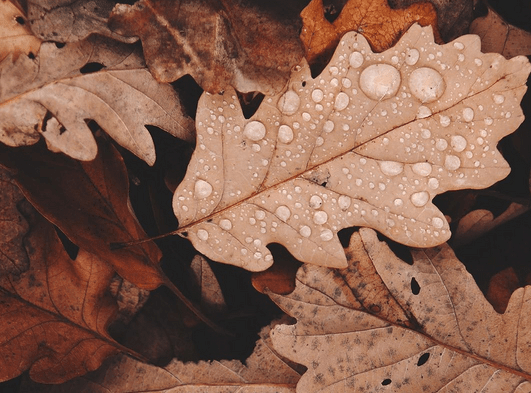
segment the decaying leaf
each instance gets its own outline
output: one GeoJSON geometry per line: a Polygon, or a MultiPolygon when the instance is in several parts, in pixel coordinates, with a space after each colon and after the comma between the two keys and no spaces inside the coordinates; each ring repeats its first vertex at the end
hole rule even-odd
{"type": "Polygon", "coordinates": [[[19,274],[27,269],[29,265],[29,259],[23,244],[23,240],[29,230],[29,225],[26,219],[19,210],[19,204],[23,203],[24,197],[7,172],[0,166],[0,275],[7,274],[19,274]]]}
{"type": "Polygon", "coordinates": [[[87,41],[59,46],[53,43],[44,43],[37,57],[20,56],[17,62],[5,62],[0,65],[0,141],[11,146],[20,146],[34,143],[43,135],[50,146],[80,160],[91,160],[96,156],[97,146],[87,121],[92,118],[116,141],[151,165],[156,161],[153,140],[144,125],[150,124],[157,126],[182,139],[191,140],[193,132],[192,120],[183,114],[177,95],[171,86],[156,82],[144,66],[141,55],[131,47],[124,44],[108,42],[101,38],[94,37],[87,41]]]}
{"type": "Polygon", "coordinates": [[[111,29],[126,36],[137,36],[141,38],[147,63],[156,79],[163,82],[171,82],[189,73],[203,89],[215,94],[231,86],[241,92],[258,91],[271,94],[278,92],[284,87],[291,70],[300,60],[303,54],[301,43],[297,38],[298,32],[298,21],[288,14],[274,16],[264,9],[239,0],[181,0],[177,7],[173,1],[141,0],[132,5],[118,4],[114,9],[109,21],[111,29]]]}
{"type": "Polygon", "coordinates": [[[433,4],[437,12],[437,19],[438,29],[442,37],[445,42],[451,41],[460,36],[468,33],[471,22],[473,18],[474,7],[477,2],[476,0],[387,0],[391,7],[403,9],[408,7],[413,4],[428,1],[433,4]]]}
{"type": "Polygon", "coordinates": [[[116,311],[116,303],[106,291],[115,271],[93,254],[80,250],[75,261],[70,260],[52,226],[42,219],[34,223],[25,247],[30,259],[30,269],[21,274],[14,276],[5,274],[0,277],[0,329],[2,333],[0,340],[0,381],[11,379],[28,369],[31,379],[43,383],[60,383],[98,368],[106,358],[121,351],[131,352],[121,346],[110,337],[106,330],[116,311]]]}
{"type": "MultiPolygon", "coordinates": [[[[269,335],[270,327],[265,327],[260,334],[261,338],[257,343],[253,354],[246,360],[245,365],[235,360],[230,361],[226,360],[194,363],[184,363],[175,359],[163,369],[150,365],[141,363],[129,357],[118,355],[111,360],[99,370],[87,376],[73,380],[59,386],[52,386],[29,384],[23,386],[20,393],[64,393],[68,392],[89,393],[124,393],[133,391],[152,392],[193,393],[294,393],[296,384],[300,377],[300,367],[279,356],[272,347],[269,335]]],[[[273,322],[273,326],[278,322],[273,322]]]]}
{"type": "Polygon", "coordinates": [[[452,247],[459,247],[472,241],[487,233],[497,227],[529,211],[530,206],[512,202],[503,213],[494,218],[493,213],[488,210],[482,209],[474,210],[469,213],[459,220],[458,226],[452,239],[452,247]]]}
{"type": "Polygon", "coordinates": [[[514,268],[510,267],[499,272],[493,276],[489,282],[486,297],[493,307],[498,313],[504,313],[508,305],[513,292],[518,288],[522,286],[514,268]]]}
{"type": "Polygon", "coordinates": [[[14,180],[29,201],[49,220],[60,228],[73,243],[85,250],[89,250],[111,266],[118,274],[141,288],[153,289],[164,283],[164,277],[157,265],[162,255],[156,245],[152,242],[117,250],[110,250],[109,245],[110,240],[118,239],[125,241],[144,239],[146,235],[129,207],[129,186],[126,167],[121,156],[109,143],[100,143],[98,155],[95,160],[88,162],[80,162],[35,146],[13,149],[1,147],[0,162],[12,170],[14,180]]]}
{"type": "Polygon", "coordinates": [[[384,242],[378,241],[375,231],[365,228],[353,236],[348,251],[353,255],[365,254],[372,264],[376,274],[365,275],[357,258],[351,258],[349,268],[340,271],[308,265],[299,270],[296,290],[288,296],[271,295],[272,299],[289,314],[297,318],[297,325],[279,325],[271,333],[274,348],[285,357],[309,367],[297,386],[297,392],[377,392],[384,391],[416,393],[421,392],[531,392],[531,370],[530,287],[520,288],[513,295],[505,313],[499,315],[486,300],[472,278],[447,245],[423,251],[413,251],[413,266],[408,265],[395,256],[384,242]],[[373,292],[365,291],[365,285],[373,285],[373,292]],[[364,281],[357,280],[356,275],[364,275],[364,281]],[[389,302],[382,296],[387,294],[389,302]]]}
{"type": "Polygon", "coordinates": [[[10,54],[12,55],[11,61],[16,61],[21,54],[29,55],[30,53],[34,55],[37,53],[41,44],[41,40],[32,35],[26,23],[26,19],[22,12],[12,3],[8,0],[0,0],[0,63],[10,54]]]}
{"type": "Polygon", "coordinates": [[[128,38],[119,35],[111,31],[107,25],[107,20],[116,2],[109,0],[27,0],[28,13],[28,17],[32,32],[38,37],[44,40],[60,42],[74,42],[85,38],[89,35],[94,33],[103,35],[118,40],[131,43],[138,39],[134,37],[128,38]]]}
{"type": "Polygon", "coordinates": [[[312,0],[308,6],[301,13],[303,28],[301,34],[301,39],[306,49],[306,58],[311,65],[318,57],[330,55],[335,49],[341,38],[346,32],[357,31],[365,36],[374,52],[381,52],[392,47],[409,27],[416,22],[423,26],[431,25],[434,29],[436,41],[440,42],[437,29],[437,17],[434,7],[429,3],[421,3],[413,5],[404,10],[394,10],[390,8],[386,0],[349,0],[332,24],[325,19],[322,0],[312,0]],[[391,19],[394,23],[384,23],[391,19]]]}
{"type": "Polygon", "coordinates": [[[481,39],[482,51],[499,53],[508,59],[518,55],[531,55],[531,33],[516,27],[504,21],[499,14],[492,9],[490,7],[487,16],[478,18],[473,21],[470,27],[470,33],[479,35],[481,39]]]}
{"type": "Polygon", "coordinates": [[[395,241],[415,247],[428,247],[443,243],[451,234],[443,214],[430,202],[435,195],[451,189],[485,187],[506,176],[510,169],[496,148],[498,140],[515,129],[524,119],[518,103],[526,90],[525,82],[531,68],[526,58],[520,57],[507,61],[497,54],[481,54],[478,36],[469,35],[442,46],[434,44],[431,29],[414,25],[394,47],[380,54],[374,54],[365,38],[356,32],[344,35],[330,63],[320,76],[313,79],[306,63],[296,69],[285,92],[267,97],[249,120],[242,115],[235,92],[227,89],[223,95],[204,94],[200,100],[196,118],[197,144],[185,178],[174,194],[173,207],[181,228],[176,232],[190,239],[196,249],[213,260],[236,265],[256,272],[272,265],[272,255],[265,245],[276,242],[285,246],[299,261],[331,267],[344,267],[347,262],[336,232],[351,225],[373,227],[395,241]]]}
{"type": "Polygon", "coordinates": [[[192,261],[190,268],[197,283],[197,287],[200,293],[201,304],[201,308],[210,314],[219,314],[227,311],[227,306],[219,283],[209,265],[208,261],[202,255],[196,255],[192,261]]]}

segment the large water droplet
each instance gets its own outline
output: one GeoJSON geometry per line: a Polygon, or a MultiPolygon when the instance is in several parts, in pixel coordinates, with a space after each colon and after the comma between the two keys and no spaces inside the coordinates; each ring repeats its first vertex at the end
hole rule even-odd
{"type": "Polygon", "coordinates": [[[221,219],[219,225],[223,230],[229,231],[228,230],[232,229],[232,222],[230,220],[226,219],[221,219]]]}
{"type": "Polygon", "coordinates": [[[430,163],[424,162],[422,163],[415,163],[412,167],[412,171],[416,174],[424,177],[430,175],[432,171],[432,166],[430,163]]]}
{"type": "Polygon", "coordinates": [[[343,110],[348,107],[350,101],[349,97],[346,93],[342,92],[340,92],[336,97],[334,108],[339,111],[343,110]]]}
{"type": "Polygon", "coordinates": [[[243,133],[245,136],[253,141],[258,141],[262,139],[263,139],[266,134],[266,129],[263,123],[262,123],[258,121],[252,121],[248,123],[247,123],[244,129],[243,133]]]}
{"type": "Polygon", "coordinates": [[[202,229],[199,229],[197,232],[197,236],[200,240],[204,241],[208,240],[209,236],[209,234],[206,230],[202,229]]]}
{"type": "Polygon", "coordinates": [[[413,49],[408,50],[406,54],[406,58],[405,60],[406,64],[410,65],[414,65],[418,62],[420,55],[419,51],[417,49],[413,48],[413,49]]]}
{"type": "Polygon", "coordinates": [[[349,60],[350,65],[354,68],[358,68],[362,65],[364,60],[363,55],[359,52],[355,51],[350,55],[349,60]]]}
{"type": "Polygon", "coordinates": [[[194,196],[198,199],[202,199],[206,198],[212,194],[213,188],[211,184],[201,179],[196,181],[194,188],[194,196]]]}
{"type": "Polygon", "coordinates": [[[278,136],[278,140],[283,143],[287,144],[291,142],[292,141],[294,136],[292,128],[286,125],[282,125],[279,127],[278,136]]]}
{"type": "Polygon", "coordinates": [[[314,223],[318,225],[321,225],[327,222],[328,218],[328,216],[326,212],[322,211],[316,211],[313,218],[314,223]]]}
{"type": "Polygon", "coordinates": [[[429,194],[425,191],[420,191],[422,192],[413,193],[410,198],[413,205],[417,207],[422,207],[426,205],[429,200],[429,194]]]}
{"type": "Polygon", "coordinates": [[[432,219],[432,223],[435,228],[439,229],[443,227],[444,226],[444,222],[441,218],[437,217],[435,217],[432,219]]]}
{"type": "Polygon", "coordinates": [[[393,161],[383,161],[378,163],[382,172],[383,173],[388,176],[395,176],[401,173],[402,173],[404,165],[401,163],[393,161]]]}
{"type": "Polygon", "coordinates": [[[435,190],[436,189],[439,187],[439,183],[438,179],[434,178],[430,178],[428,181],[428,185],[430,188],[435,190]]]}
{"type": "Polygon", "coordinates": [[[265,211],[263,210],[257,210],[255,213],[255,215],[256,219],[261,220],[265,219],[266,215],[265,211]]]}
{"type": "Polygon", "coordinates": [[[472,108],[466,107],[468,108],[464,108],[462,114],[463,112],[463,119],[467,122],[469,122],[473,120],[474,116],[474,111],[472,108]]]}
{"type": "Polygon", "coordinates": [[[313,101],[317,103],[321,102],[323,100],[324,96],[324,94],[322,90],[320,89],[314,89],[311,95],[313,101]]]}
{"type": "Polygon", "coordinates": [[[345,195],[341,195],[338,199],[338,206],[339,206],[341,210],[345,211],[346,210],[350,207],[351,202],[351,198],[350,197],[345,195]]]}
{"type": "Polygon", "coordinates": [[[409,79],[409,86],[411,93],[423,103],[430,103],[440,98],[444,92],[445,88],[445,83],[443,78],[438,72],[431,68],[425,67],[421,67],[411,72],[409,79]]]}
{"type": "Polygon", "coordinates": [[[463,136],[459,135],[455,135],[451,137],[451,145],[454,151],[459,152],[463,151],[466,147],[467,146],[467,142],[465,138],[463,136]]]}
{"type": "Polygon", "coordinates": [[[449,170],[454,170],[458,169],[461,165],[461,162],[459,157],[452,155],[448,155],[445,157],[445,161],[444,166],[449,170]]]}
{"type": "Polygon", "coordinates": [[[400,86],[401,80],[400,74],[397,69],[390,65],[386,64],[373,64],[365,69],[360,76],[360,81],[359,81],[361,90],[370,98],[374,100],[380,100],[394,96],[397,92],[400,86]]]}
{"type": "Polygon", "coordinates": [[[330,120],[327,120],[324,125],[323,128],[323,130],[327,133],[328,133],[332,132],[335,126],[334,122],[330,120]]]}
{"type": "Polygon", "coordinates": [[[440,123],[442,127],[448,127],[450,125],[451,121],[449,117],[444,115],[441,115],[440,118],[440,123]]]}
{"type": "Polygon", "coordinates": [[[325,241],[329,241],[332,240],[333,236],[333,232],[329,229],[323,229],[325,230],[321,231],[320,236],[321,240],[325,241]]]}
{"type": "Polygon", "coordinates": [[[314,208],[312,209],[317,209],[321,207],[323,203],[323,202],[322,198],[317,195],[312,195],[309,202],[310,207],[314,208]]]}
{"type": "Polygon", "coordinates": [[[281,205],[276,209],[275,214],[278,218],[285,222],[289,219],[291,215],[291,211],[290,210],[287,206],[283,205],[281,205]]]}
{"type": "Polygon", "coordinates": [[[300,104],[300,98],[293,90],[289,90],[281,96],[278,102],[278,107],[281,112],[286,115],[292,115],[296,113],[299,108],[300,104]]]}
{"type": "Polygon", "coordinates": [[[426,118],[432,115],[432,112],[430,108],[422,105],[422,106],[419,107],[417,113],[417,118],[420,119],[426,118]]]}
{"type": "Polygon", "coordinates": [[[436,148],[440,151],[444,151],[448,146],[448,142],[444,139],[441,138],[436,140],[436,148]]]}
{"type": "Polygon", "coordinates": [[[300,235],[304,237],[309,237],[311,234],[311,228],[307,226],[302,226],[299,231],[300,235]]]}

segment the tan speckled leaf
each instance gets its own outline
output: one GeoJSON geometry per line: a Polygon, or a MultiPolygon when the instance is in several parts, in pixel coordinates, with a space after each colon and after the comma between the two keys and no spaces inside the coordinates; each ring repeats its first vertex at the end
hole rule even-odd
{"type": "Polygon", "coordinates": [[[274,348],[282,355],[309,368],[297,385],[297,393],[373,392],[413,393],[526,392],[531,392],[531,287],[521,288],[515,291],[505,313],[499,315],[484,297],[471,276],[446,244],[436,248],[412,252],[413,262],[412,266],[397,258],[384,243],[379,241],[374,230],[364,228],[354,234],[347,252],[352,254],[348,268],[340,271],[305,264],[298,272],[296,290],[288,296],[271,294],[272,299],[289,314],[297,318],[296,325],[279,325],[271,333],[274,348]]]}
{"type": "Polygon", "coordinates": [[[22,11],[17,8],[14,4],[6,0],[0,1],[0,62],[6,58],[10,53],[12,56],[11,61],[16,61],[20,54],[28,54],[32,53],[35,55],[38,51],[41,44],[41,40],[34,36],[32,34],[26,23],[27,21],[22,11]]]}
{"type": "Polygon", "coordinates": [[[434,43],[431,29],[414,25],[394,47],[380,54],[373,54],[366,40],[359,34],[349,33],[341,40],[330,64],[313,80],[305,63],[294,71],[286,91],[276,96],[266,96],[256,113],[249,120],[243,117],[234,90],[226,90],[223,95],[202,95],[196,117],[197,145],[185,178],[174,194],[174,210],[181,226],[178,233],[189,238],[198,250],[213,260],[233,264],[256,272],[272,265],[272,257],[266,245],[274,242],[282,244],[300,261],[332,267],[346,267],[346,260],[336,232],[350,226],[371,226],[397,242],[416,247],[431,247],[445,242],[451,234],[443,214],[431,202],[434,196],[450,189],[487,187],[508,174],[509,168],[496,148],[497,142],[524,121],[519,102],[526,89],[525,83],[531,67],[526,58],[520,57],[507,61],[499,54],[481,54],[479,37],[470,35],[442,46],[434,43]]]}

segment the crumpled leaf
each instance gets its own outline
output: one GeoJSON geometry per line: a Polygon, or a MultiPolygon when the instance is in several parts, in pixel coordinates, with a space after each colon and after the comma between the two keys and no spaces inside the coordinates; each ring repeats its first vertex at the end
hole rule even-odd
{"type": "Polygon", "coordinates": [[[21,54],[29,55],[30,53],[35,54],[37,53],[41,44],[41,40],[32,35],[26,23],[26,19],[24,15],[14,4],[7,0],[2,0],[0,3],[0,63],[10,54],[12,54],[11,61],[16,61],[21,54]]]}
{"type": "Polygon", "coordinates": [[[29,230],[29,225],[26,219],[19,209],[19,205],[24,202],[25,198],[5,169],[0,166],[0,276],[8,273],[17,274],[21,273],[27,269],[29,265],[29,259],[23,244],[24,238],[29,230]]]}
{"type": "Polygon", "coordinates": [[[213,0],[181,0],[177,7],[174,2],[147,0],[141,0],[132,5],[117,4],[109,20],[109,25],[115,32],[128,36],[138,36],[142,41],[145,57],[150,70],[157,80],[164,82],[171,82],[189,73],[203,89],[215,94],[231,86],[241,92],[257,91],[272,94],[281,90],[284,86],[291,70],[300,60],[303,54],[302,46],[298,38],[298,20],[288,12],[283,14],[273,13],[247,2],[236,0],[227,1],[213,0]]]}
{"type": "MultiPolygon", "coordinates": [[[[93,393],[123,393],[133,391],[151,392],[194,393],[232,393],[294,393],[296,384],[301,375],[298,366],[278,356],[271,346],[269,335],[270,327],[266,327],[261,332],[254,351],[244,364],[236,360],[227,360],[192,363],[184,363],[175,359],[163,369],[150,365],[141,363],[127,356],[118,355],[108,362],[100,369],[94,373],[59,386],[51,386],[31,384],[23,384],[20,393],[60,393],[64,392],[93,393]]],[[[272,327],[278,322],[273,322],[272,327]]]]}
{"type": "Polygon", "coordinates": [[[28,10],[28,17],[32,32],[38,37],[44,40],[60,42],[73,42],[81,40],[94,33],[104,35],[119,41],[132,43],[138,39],[134,37],[127,38],[113,32],[108,28],[107,23],[108,18],[115,4],[115,1],[104,0],[28,0],[27,4],[28,10]]]}
{"type": "MultiPolygon", "coordinates": [[[[434,6],[437,12],[437,21],[438,29],[442,37],[445,42],[451,41],[460,36],[469,33],[470,24],[473,18],[474,8],[478,2],[474,0],[427,0],[434,6]]],[[[389,5],[393,8],[398,8],[403,9],[417,3],[422,3],[426,0],[388,0],[389,5]]]]}
{"type": "Polygon", "coordinates": [[[354,235],[347,251],[351,255],[349,267],[340,271],[307,265],[299,270],[296,291],[288,296],[270,295],[279,306],[298,320],[296,325],[279,325],[271,333],[274,348],[281,354],[308,367],[297,386],[297,393],[352,391],[379,392],[384,390],[409,393],[424,392],[527,392],[531,391],[531,372],[530,287],[520,288],[513,295],[504,315],[498,314],[486,300],[472,278],[447,245],[423,251],[412,251],[413,262],[411,266],[397,258],[383,242],[378,241],[375,231],[365,228],[354,235]],[[363,263],[368,258],[373,266],[363,263]],[[357,280],[360,275],[365,277],[364,281],[357,280]]]}
{"type": "Polygon", "coordinates": [[[109,143],[100,143],[98,155],[95,160],[88,162],[80,162],[35,146],[16,149],[16,150],[1,146],[0,162],[13,172],[13,179],[33,206],[49,220],[60,228],[73,243],[85,250],[89,250],[111,266],[121,276],[141,288],[150,289],[156,288],[166,280],[158,266],[162,254],[153,241],[134,246],[111,251],[109,244],[111,240],[129,241],[143,239],[147,236],[129,208],[129,185],[126,167],[121,156],[109,143]]]}
{"type": "Polygon", "coordinates": [[[331,23],[324,17],[323,0],[312,0],[301,13],[303,24],[301,39],[306,49],[306,59],[311,64],[322,56],[327,57],[334,51],[342,36],[348,31],[356,31],[362,34],[368,41],[374,52],[381,52],[392,47],[409,27],[416,22],[423,26],[433,26],[436,41],[441,42],[437,29],[437,15],[433,6],[429,3],[423,3],[415,4],[403,10],[394,10],[390,8],[386,0],[350,0],[346,3],[338,17],[331,23]],[[384,23],[391,19],[393,23],[384,23]]]}
{"type": "Polygon", "coordinates": [[[42,135],[54,150],[59,150],[76,159],[91,160],[96,156],[97,146],[91,131],[87,124],[88,119],[93,119],[117,142],[151,165],[156,161],[153,140],[144,125],[149,124],[157,126],[182,139],[191,140],[193,127],[190,119],[184,115],[177,96],[171,86],[156,82],[145,68],[140,54],[124,44],[106,42],[101,38],[93,38],[86,41],[58,47],[55,43],[44,43],[36,59],[21,55],[15,63],[6,62],[0,66],[0,75],[2,82],[0,89],[0,141],[13,147],[35,143],[42,135]],[[92,67],[102,70],[94,72],[92,67]]]}
{"type": "Polygon", "coordinates": [[[115,272],[109,266],[93,254],[81,249],[75,261],[70,260],[52,226],[41,217],[40,221],[32,222],[32,229],[25,246],[30,259],[30,269],[19,275],[0,275],[0,329],[2,333],[0,340],[0,381],[11,379],[28,369],[31,379],[43,383],[60,383],[98,368],[107,357],[122,351],[132,352],[121,346],[110,337],[106,330],[116,311],[116,303],[106,290],[115,272]]]}
{"type": "Polygon", "coordinates": [[[470,33],[480,35],[482,46],[482,51],[499,53],[508,59],[518,55],[531,55],[531,33],[516,27],[504,21],[502,17],[490,7],[487,16],[476,18],[471,24],[470,29],[470,33]]]}
{"type": "Polygon", "coordinates": [[[497,54],[481,54],[479,37],[470,35],[442,46],[434,44],[430,29],[414,25],[393,48],[380,54],[373,54],[365,38],[355,32],[345,35],[327,68],[315,79],[311,78],[308,66],[304,64],[294,72],[286,91],[266,98],[251,119],[244,119],[233,89],[221,95],[204,94],[200,100],[196,118],[197,144],[185,178],[174,194],[173,207],[181,228],[176,232],[190,239],[196,249],[211,259],[257,271],[267,269],[273,262],[267,243],[281,243],[300,261],[331,267],[345,267],[347,262],[336,232],[351,225],[373,227],[397,242],[416,247],[430,247],[446,241],[451,233],[443,215],[431,201],[435,195],[451,189],[487,187],[507,175],[509,168],[495,147],[499,139],[516,129],[523,119],[519,102],[526,89],[525,82],[531,68],[527,59],[520,57],[507,61],[497,54]]]}

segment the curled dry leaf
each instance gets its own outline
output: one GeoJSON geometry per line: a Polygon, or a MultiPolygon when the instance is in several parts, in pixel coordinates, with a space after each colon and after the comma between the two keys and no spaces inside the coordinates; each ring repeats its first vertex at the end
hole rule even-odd
{"type": "Polygon", "coordinates": [[[113,43],[95,37],[87,41],[59,46],[53,43],[44,43],[37,57],[20,56],[17,62],[5,62],[0,65],[2,84],[0,88],[0,141],[13,147],[35,143],[42,135],[54,150],[59,150],[76,159],[91,160],[96,156],[97,146],[91,131],[87,124],[87,119],[93,119],[117,142],[151,165],[155,162],[155,152],[152,138],[144,125],[149,124],[157,126],[182,139],[189,140],[193,137],[193,123],[182,111],[177,95],[171,86],[156,82],[144,66],[141,55],[125,44],[113,43]]]}
{"type": "MultiPolygon", "coordinates": [[[[145,364],[126,356],[118,355],[111,360],[99,370],[85,377],[76,379],[62,385],[53,387],[44,385],[26,384],[22,388],[20,393],[68,393],[72,392],[87,393],[124,393],[134,391],[151,392],[192,393],[294,393],[296,384],[300,377],[300,366],[280,357],[272,347],[269,333],[271,328],[268,326],[261,331],[254,351],[244,364],[236,360],[230,361],[226,360],[194,363],[184,363],[175,359],[163,369],[151,365],[145,364]]],[[[271,326],[275,326],[279,322],[273,322],[271,326]]]]}
{"type": "MultiPolygon", "coordinates": [[[[474,6],[477,0],[427,0],[436,8],[438,29],[445,43],[469,32],[470,24],[473,18],[474,6]]],[[[422,3],[426,0],[388,0],[389,5],[394,8],[399,8],[401,9],[409,7],[413,4],[422,3]]]]}
{"type": "Polygon", "coordinates": [[[378,241],[376,233],[367,228],[354,235],[347,251],[354,256],[348,269],[339,271],[308,265],[299,270],[296,290],[288,296],[270,295],[275,302],[288,313],[297,318],[297,325],[279,325],[271,333],[274,348],[282,355],[309,368],[297,385],[297,392],[379,392],[385,390],[410,393],[425,392],[502,392],[531,392],[531,370],[530,287],[520,288],[513,295],[505,313],[499,315],[486,300],[472,278],[447,245],[424,251],[413,251],[413,266],[409,265],[396,257],[383,242],[378,241]],[[369,259],[373,267],[365,274],[366,265],[357,261],[360,254],[365,254],[364,259],[369,259]],[[374,286],[372,291],[366,291],[366,285],[374,286]],[[362,282],[356,278],[360,275],[365,277],[362,282]]]}
{"type": "Polygon", "coordinates": [[[516,27],[504,21],[501,16],[492,9],[490,7],[487,16],[481,17],[474,20],[470,27],[470,33],[476,34],[480,36],[482,45],[483,52],[493,52],[501,54],[508,59],[518,55],[531,55],[531,33],[516,27]]]}
{"type": "Polygon", "coordinates": [[[41,44],[41,40],[33,36],[27,25],[25,15],[14,4],[7,0],[0,0],[0,62],[2,62],[5,58],[11,54],[11,61],[16,61],[21,54],[29,55],[30,53],[35,54],[37,53],[41,44]]]}
{"type": "Polygon", "coordinates": [[[381,52],[392,47],[409,27],[416,22],[423,26],[432,26],[434,30],[436,41],[440,42],[437,29],[437,15],[433,6],[429,3],[414,4],[406,9],[396,10],[391,9],[386,0],[348,0],[338,17],[331,23],[324,17],[323,0],[312,0],[308,6],[301,12],[303,27],[300,37],[306,49],[306,58],[311,65],[321,56],[328,57],[335,49],[341,38],[346,32],[357,31],[365,37],[375,52],[381,52]],[[383,23],[388,20],[392,20],[392,23],[383,23]]]}
{"type": "Polygon", "coordinates": [[[118,40],[131,43],[137,40],[135,37],[127,38],[112,32],[107,25],[107,20],[116,2],[107,0],[27,0],[28,13],[28,17],[32,32],[38,37],[44,40],[60,42],[73,42],[81,40],[94,33],[103,35],[118,40]]]}
{"type": "Polygon", "coordinates": [[[32,222],[32,230],[27,240],[26,248],[30,261],[30,269],[18,275],[1,275],[0,280],[0,329],[2,333],[0,340],[0,381],[11,379],[28,369],[31,379],[43,383],[60,383],[98,368],[106,357],[127,349],[123,348],[110,337],[106,330],[116,311],[116,304],[107,291],[114,272],[108,265],[93,254],[80,250],[75,261],[70,260],[52,226],[41,217],[38,222],[32,222]]]}
{"type": "Polygon", "coordinates": [[[117,250],[110,250],[109,245],[110,240],[130,241],[146,238],[145,234],[129,207],[129,186],[126,168],[122,158],[110,143],[100,143],[98,155],[92,162],[80,162],[35,146],[16,149],[1,147],[0,162],[13,171],[13,179],[36,209],[64,232],[69,239],[82,249],[89,250],[111,266],[122,277],[142,288],[151,290],[162,284],[165,278],[157,265],[161,257],[161,252],[152,241],[138,245],[117,250]]]}
{"type": "Polygon", "coordinates": [[[24,238],[29,230],[29,224],[19,209],[19,205],[24,202],[25,198],[6,170],[0,167],[0,275],[9,274],[19,274],[28,269],[29,263],[29,259],[23,244],[24,238]]]}
{"type": "Polygon", "coordinates": [[[356,32],[344,35],[330,63],[320,76],[313,79],[306,63],[295,70],[286,91],[266,98],[251,119],[244,119],[234,90],[226,90],[223,95],[204,94],[200,100],[196,118],[197,144],[185,178],[174,194],[173,207],[181,228],[176,232],[190,239],[196,248],[211,259],[257,271],[267,269],[273,262],[267,243],[281,243],[300,261],[332,267],[346,267],[345,256],[337,235],[338,230],[351,226],[373,227],[395,241],[415,247],[428,247],[443,243],[450,237],[449,227],[443,215],[431,201],[435,195],[451,189],[486,187],[508,175],[509,167],[495,147],[498,141],[524,121],[519,102],[526,89],[525,83],[531,68],[526,58],[520,57],[507,61],[497,54],[481,54],[479,37],[470,35],[442,46],[434,43],[431,29],[414,25],[394,47],[380,54],[374,54],[365,38],[356,32]]]}
{"type": "Polygon", "coordinates": [[[132,5],[117,4],[109,20],[110,27],[118,33],[128,36],[137,36],[141,38],[147,63],[156,79],[163,82],[171,82],[189,73],[203,89],[215,94],[231,86],[241,92],[258,91],[271,94],[278,92],[284,87],[291,70],[302,58],[303,52],[298,36],[298,20],[287,13],[282,15],[274,14],[240,0],[180,0],[178,7],[172,2],[165,2],[149,0],[141,0],[132,5]]]}

